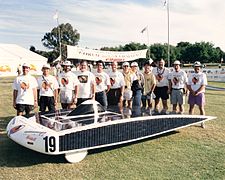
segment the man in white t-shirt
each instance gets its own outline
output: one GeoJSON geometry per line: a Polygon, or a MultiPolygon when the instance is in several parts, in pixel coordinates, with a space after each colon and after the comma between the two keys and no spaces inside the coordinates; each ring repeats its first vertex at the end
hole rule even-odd
{"type": "Polygon", "coordinates": [[[108,100],[108,104],[111,106],[115,106],[115,105],[119,106],[119,110],[122,111],[123,98],[124,92],[125,83],[123,74],[117,70],[118,63],[115,61],[111,63],[111,67],[112,69],[109,73],[110,80],[111,86],[110,90],[107,95],[108,100]]]}
{"type": "Polygon", "coordinates": [[[58,79],[60,91],[60,99],[61,105],[63,109],[70,109],[74,107],[74,104],[75,106],[77,102],[77,98],[79,89],[78,84],[79,86],[79,82],[76,75],[72,72],[71,73],[71,69],[73,66],[70,61],[66,61],[62,63],[63,71],[58,75],[58,79]]]}
{"type": "Polygon", "coordinates": [[[155,112],[156,114],[159,113],[159,106],[160,98],[161,98],[163,106],[163,108],[161,112],[161,114],[166,114],[167,108],[168,110],[167,99],[169,99],[168,88],[169,85],[168,78],[170,72],[168,68],[165,67],[165,62],[162,58],[158,63],[158,66],[152,69],[154,70],[152,71],[156,78],[156,86],[154,90],[155,98],[155,112]]]}
{"type": "Polygon", "coordinates": [[[42,68],[42,72],[43,72],[42,76],[38,77],[37,82],[38,80],[38,84],[39,98],[40,96],[39,101],[40,110],[41,112],[45,112],[46,110],[47,107],[49,112],[50,110],[51,112],[56,110],[58,95],[59,84],[58,84],[57,80],[54,76],[50,75],[50,68],[51,68],[49,64],[45,64],[42,68]]]}
{"type": "Polygon", "coordinates": [[[99,102],[104,108],[106,111],[108,104],[107,97],[106,93],[107,94],[110,89],[111,86],[110,81],[109,75],[103,71],[103,65],[104,67],[103,61],[99,60],[98,62],[97,60],[97,72],[95,74],[96,85],[95,100],[99,102]]]}
{"type": "Polygon", "coordinates": [[[187,76],[186,72],[182,70],[181,71],[180,64],[181,64],[180,61],[176,60],[173,64],[174,66],[174,70],[170,73],[169,78],[169,91],[171,94],[171,98],[170,96],[171,103],[173,106],[173,108],[172,113],[175,114],[177,113],[177,104],[179,105],[179,109],[178,114],[183,114],[184,112],[185,96],[186,92],[187,76]]]}
{"type": "MultiPolygon", "coordinates": [[[[190,93],[189,94],[188,100],[189,108],[189,114],[193,114],[193,111],[195,104],[199,107],[200,113],[200,115],[205,115],[204,104],[205,106],[205,88],[207,84],[207,78],[205,73],[201,72],[201,66],[202,66],[200,62],[196,61],[193,66],[194,66],[194,73],[189,74],[188,78],[187,87],[190,93]]],[[[204,125],[202,122],[202,126],[204,129],[204,125]]]]}
{"type": "Polygon", "coordinates": [[[89,99],[93,99],[94,101],[95,97],[96,85],[95,79],[95,75],[89,71],[88,70],[88,65],[87,61],[83,60],[80,63],[80,70],[77,74],[77,75],[79,82],[79,87],[78,100],[77,105],[78,105],[85,101],[89,99]]]}
{"type": "Polygon", "coordinates": [[[26,115],[29,115],[32,110],[37,107],[37,82],[35,78],[29,74],[30,68],[30,64],[26,63],[25,62],[22,66],[22,75],[21,75],[17,77],[16,78],[13,83],[13,106],[17,111],[17,115],[21,116],[22,115],[23,115],[24,110],[26,115]]]}

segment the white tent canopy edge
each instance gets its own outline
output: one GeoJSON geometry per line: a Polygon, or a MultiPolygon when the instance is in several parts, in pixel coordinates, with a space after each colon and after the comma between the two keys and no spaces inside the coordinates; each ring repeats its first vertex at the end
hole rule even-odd
{"type": "Polygon", "coordinates": [[[0,76],[13,76],[17,75],[17,68],[18,66],[24,64],[22,63],[26,63],[30,64],[31,68],[31,73],[34,74],[41,74],[41,67],[45,64],[47,63],[47,58],[44,57],[40,55],[22,47],[15,44],[6,44],[0,43],[0,76]]]}

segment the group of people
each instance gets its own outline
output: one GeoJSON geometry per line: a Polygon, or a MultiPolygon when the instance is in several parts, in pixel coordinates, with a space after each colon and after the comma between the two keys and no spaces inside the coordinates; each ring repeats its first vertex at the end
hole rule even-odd
{"type": "Polygon", "coordinates": [[[111,69],[107,74],[104,70],[104,63],[100,60],[96,62],[97,67],[96,72],[91,73],[88,69],[88,61],[82,60],[79,65],[79,69],[75,73],[71,71],[73,64],[69,61],[64,61],[61,65],[63,70],[56,76],[50,75],[50,65],[46,64],[42,67],[43,74],[36,79],[29,74],[30,66],[26,63],[22,65],[22,74],[15,78],[13,85],[13,106],[17,111],[17,115],[22,115],[25,110],[27,116],[33,109],[39,105],[40,112],[51,111],[55,111],[59,100],[63,109],[69,109],[74,108],[86,100],[91,99],[98,101],[105,109],[112,106],[117,106],[120,111],[125,107],[136,112],[139,116],[141,113],[154,114],[168,114],[168,101],[169,97],[172,105],[172,114],[184,114],[184,108],[185,98],[188,93],[189,114],[193,114],[194,105],[198,105],[201,115],[205,114],[204,108],[205,100],[205,87],[207,84],[207,79],[205,74],[201,72],[201,63],[196,61],[193,65],[194,73],[187,75],[185,71],[181,69],[181,65],[180,61],[174,61],[172,70],[165,67],[165,62],[162,58],[158,63],[156,67],[152,67],[152,62],[148,61],[144,62],[144,68],[143,72],[140,71],[137,62],[124,62],[122,65],[122,72],[118,67],[117,61],[111,63],[111,69]],[[160,98],[162,102],[162,108],[160,111],[160,98]]]}

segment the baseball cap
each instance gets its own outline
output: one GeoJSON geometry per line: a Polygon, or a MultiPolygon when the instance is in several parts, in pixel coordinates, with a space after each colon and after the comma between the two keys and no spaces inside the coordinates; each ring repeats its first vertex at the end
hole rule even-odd
{"type": "Polygon", "coordinates": [[[200,62],[199,61],[195,61],[197,62],[194,62],[193,66],[196,67],[201,67],[202,66],[200,62]]]}
{"type": "Polygon", "coordinates": [[[173,64],[176,65],[180,65],[181,64],[179,60],[175,60],[173,64]]]}
{"type": "Polygon", "coordinates": [[[129,66],[129,63],[128,62],[124,62],[122,66],[129,66]]]}
{"type": "Polygon", "coordinates": [[[49,64],[45,64],[41,67],[44,68],[50,69],[50,65],[49,64]]]}
{"type": "Polygon", "coordinates": [[[23,63],[22,67],[26,67],[30,68],[30,64],[26,63],[23,63]]]}
{"type": "Polygon", "coordinates": [[[62,64],[62,66],[73,66],[73,64],[69,61],[64,61],[62,64]]]}
{"type": "Polygon", "coordinates": [[[136,66],[137,68],[138,64],[137,62],[132,62],[131,64],[131,68],[132,66],[136,66]]]}

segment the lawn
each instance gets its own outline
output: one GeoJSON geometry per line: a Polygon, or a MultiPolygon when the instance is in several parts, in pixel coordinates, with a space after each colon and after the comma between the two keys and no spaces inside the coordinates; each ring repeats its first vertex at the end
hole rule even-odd
{"type": "MultiPolygon", "coordinates": [[[[0,81],[0,179],[211,179],[225,179],[225,116],[224,118],[225,91],[214,91],[208,90],[206,94],[207,105],[206,106],[206,115],[217,116],[217,119],[206,123],[206,130],[196,126],[190,127],[158,137],[145,140],[138,143],[91,151],[87,157],[82,162],[75,164],[70,164],[65,161],[63,156],[48,156],[30,150],[16,144],[7,137],[5,129],[7,124],[11,118],[15,115],[15,111],[12,107],[12,89],[11,89],[13,78],[1,78],[0,81]]],[[[210,83],[208,84],[220,87],[225,87],[224,83],[210,83]]],[[[186,111],[188,110],[186,105],[186,111]]]]}

